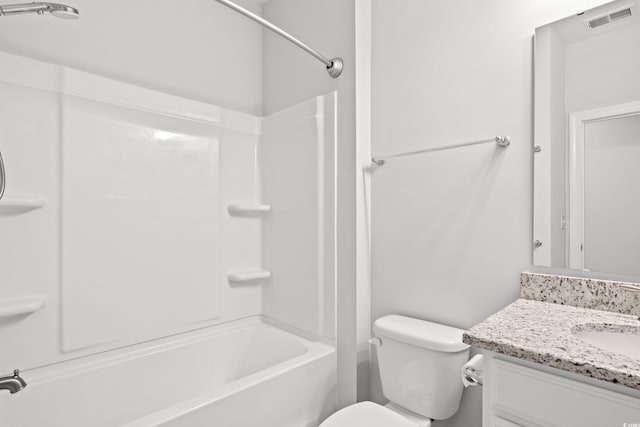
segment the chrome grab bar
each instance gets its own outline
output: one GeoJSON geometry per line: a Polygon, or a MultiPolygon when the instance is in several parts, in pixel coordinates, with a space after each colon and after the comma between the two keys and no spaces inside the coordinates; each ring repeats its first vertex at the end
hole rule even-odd
{"type": "Polygon", "coordinates": [[[5,185],[6,181],[5,170],[2,155],[0,151],[0,198],[1,200],[3,196],[5,191],[5,185]]]}

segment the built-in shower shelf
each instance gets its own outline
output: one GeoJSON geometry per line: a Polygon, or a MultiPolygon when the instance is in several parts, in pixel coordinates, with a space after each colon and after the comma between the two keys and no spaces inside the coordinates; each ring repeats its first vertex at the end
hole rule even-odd
{"type": "Polygon", "coordinates": [[[36,296],[20,297],[5,299],[0,299],[0,318],[2,318],[30,314],[40,309],[45,305],[46,297],[41,295],[36,296]]]}
{"type": "Polygon", "coordinates": [[[233,216],[261,216],[266,214],[271,211],[271,206],[264,204],[229,204],[227,207],[229,214],[233,216]]]}
{"type": "Polygon", "coordinates": [[[271,272],[264,270],[245,270],[241,271],[228,272],[227,277],[229,282],[238,283],[244,283],[258,281],[268,279],[271,277],[271,272]]]}
{"type": "Polygon", "coordinates": [[[27,194],[5,194],[1,200],[0,198],[0,212],[16,211],[16,212],[32,210],[41,208],[45,206],[47,202],[47,198],[41,195],[27,194]]]}

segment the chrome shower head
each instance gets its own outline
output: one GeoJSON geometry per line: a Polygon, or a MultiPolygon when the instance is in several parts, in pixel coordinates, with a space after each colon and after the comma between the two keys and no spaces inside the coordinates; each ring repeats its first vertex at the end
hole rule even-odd
{"type": "Polygon", "coordinates": [[[33,3],[29,3],[6,5],[0,5],[0,16],[32,13],[36,13],[41,15],[47,12],[58,18],[71,19],[79,19],[79,11],[73,7],[61,4],[40,2],[35,2],[33,3]]]}
{"type": "Polygon", "coordinates": [[[79,12],[77,9],[67,5],[51,3],[47,3],[51,8],[47,11],[57,18],[68,19],[79,19],[79,12]]]}

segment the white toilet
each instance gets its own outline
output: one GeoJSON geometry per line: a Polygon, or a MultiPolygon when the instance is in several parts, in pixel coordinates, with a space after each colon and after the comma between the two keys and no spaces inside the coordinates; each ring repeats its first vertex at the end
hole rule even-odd
{"type": "Polygon", "coordinates": [[[385,407],[372,402],[361,402],[342,409],[325,420],[319,427],[430,427],[432,420],[446,420],[458,411],[463,389],[460,372],[469,357],[469,346],[462,342],[463,330],[417,319],[396,315],[387,315],[376,320],[373,327],[375,337],[371,340],[377,347],[378,360],[383,394],[390,401],[385,407]]]}

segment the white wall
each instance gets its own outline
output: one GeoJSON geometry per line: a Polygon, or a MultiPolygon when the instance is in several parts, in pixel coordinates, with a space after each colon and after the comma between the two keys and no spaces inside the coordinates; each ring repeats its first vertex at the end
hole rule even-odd
{"type": "MultiPolygon", "coordinates": [[[[536,27],[595,5],[597,1],[574,0],[565,2],[490,0],[475,2],[383,0],[373,2],[372,149],[374,156],[476,140],[501,134],[512,136],[511,148],[501,151],[486,145],[423,155],[391,161],[373,172],[373,273],[372,318],[394,312],[466,328],[473,325],[518,297],[519,273],[531,265],[532,133],[532,36],[536,27]]],[[[480,390],[466,391],[460,412],[449,421],[438,424],[453,426],[480,426],[480,390]]],[[[375,380],[371,391],[375,399],[383,400],[375,380]]]]}
{"type": "MultiPolygon", "coordinates": [[[[70,21],[47,16],[30,15],[3,17],[0,27],[0,50],[64,65],[139,85],[253,114],[261,113],[262,95],[262,30],[259,26],[225,7],[211,0],[174,1],[170,0],[115,0],[105,1],[83,0],[69,0],[69,4],[79,9],[82,19],[70,21]]],[[[246,0],[239,3],[259,12],[261,0],[246,0]]]]}
{"type": "MultiPolygon", "coordinates": [[[[341,0],[271,0],[264,7],[264,17],[299,38],[328,57],[341,56],[345,62],[345,68],[340,78],[334,79],[327,74],[323,64],[291,44],[272,34],[265,32],[264,57],[264,112],[268,114],[324,93],[337,90],[337,165],[335,182],[336,188],[336,251],[337,343],[339,351],[338,370],[338,406],[355,401],[356,389],[356,307],[355,186],[355,89],[354,2],[341,0]]],[[[286,158],[281,161],[296,161],[296,158],[286,158]]]]}

